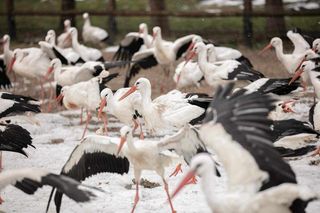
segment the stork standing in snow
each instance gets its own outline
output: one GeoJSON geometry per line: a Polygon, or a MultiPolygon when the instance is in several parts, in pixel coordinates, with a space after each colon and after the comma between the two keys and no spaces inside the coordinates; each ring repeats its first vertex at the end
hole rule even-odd
{"type": "Polygon", "coordinates": [[[82,185],[77,181],[76,181],[71,178],[61,175],[54,174],[44,170],[35,168],[23,168],[25,169],[20,169],[5,171],[0,174],[0,190],[4,189],[7,185],[11,185],[19,189],[27,194],[33,194],[41,187],[46,185],[56,187],[70,198],[75,201],[81,203],[88,202],[96,196],[94,192],[98,189],[82,185]]]}
{"type": "Polygon", "coordinates": [[[151,85],[149,80],[145,78],[139,78],[135,83],[119,100],[121,100],[125,98],[137,90],[141,95],[141,99],[138,110],[142,116],[145,122],[147,128],[153,133],[174,127],[183,127],[187,123],[203,114],[205,110],[202,108],[188,103],[188,98],[186,98],[186,94],[184,94],[176,90],[174,90],[153,100],[151,98],[151,85]]]}
{"type": "MultiPolygon", "coordinates": [[[[104,136],[95,135],[87,136],[80,145],[75,148],[62,170],[62,174],[72,177],[80,181],[88,177],[101,172],[119,173],[120,174],[128,173],[129,167],[129,163],[133,165],[134,174],[136,182],[136,191],[133,208],[131,212],[134,212],[139,200],[139,185],[141,174],[143,170],[151,170],[156,172],[162,179],[164,183],[164,188],[169,200],[171,211],[174,212],[174,210],[169,195],[168,185],[165,179],[165,168],[171,163],[172,157],[165,154],[159,147],[159,141],[135,140],[133,137],[131,128],[125,126],[120,129],[121,136],[120,140],[104,136]],[[92,169],[87,169],[88,166],[92,169]]],[[[56,207],[59,213],[62,195],[58,190],[55,195],[56,207]]]]}
{"type": "Polygon", "coordinates": [[[303,212],[308,202],[315,198],[315,194],[307,190],[301,188],[297,183],[295,175],[290,166],[281,158],[279,154],[274,148],[269,138],[271,132],[270,125],[272,121],[267,119],[269,112],[274,108],[272,99],[268,96],[257,93],[245,94],[245,90],[241,90],[235,93],[231,94],[233,85],[229,84],[223,88],[219,87],[214,96],[206,115],[204,122],[199,131],[200,137],[207,147],[213,150],[219,160],[226,171],[228,188],[227,192],[217,195],[216,194],[212,185],[215,176],[213,168],[214,164],[209,157],[197,157],[191,163],[191,172],[187,174],[182,182],[173,193],[173,197],[196,172],[202,177],[203,190],[206,196],[209,205],[213,211],[224,212],[268,212],[272,211],[279,212],[303,212]]]}
{"type": "MultiPolygon", "coordinates": [[[[103,89],[107,87],[106,85],[109,81],[119,75],[117,74],[110,74],[110,76],[108,71],[104,71],[97,77],[91,79],[87,81],[80,82],[69,86],[64,86],[61,90],[61,94],[58,96],[57,101],[63,101],[63,105],[68,109],[73,109],[82,108],[86,109],[87,117],[85,127],[81,139],[84,137],[89,123],[92,117],[91,112],[95,112],[99,106],[100,100],[100,93],[103,89]]],[[[107,133],[106,118],[103,116],[104,124],[104,128],[107,133]]]]}
{"type": "Polygon", "coordinates": [[[92,26],[91,23],[90,18],[88,13],[84,13],[83,15],[84,23],[82,30],[82,37],[84,41],[84,42],[89,43],[97,44],[101,44],[101,42],[107,42],[105,41],[109,38],[109,34],[103,29],[95,26],[92,26]]]}
{"type": "Polygon", "coordinates": [[[136,92],[125,100],[119,101],[120,97],[124,95],[130,88],[119,88],[114,94],[110,88],[105,88],[100,92],[101,98],[98,118],[102,117],[102,112],[110,113],[120,120],[120,122],[126,125],[131,126],[132,122],[134,124],[134,128],[133,132],[140,126],[140,139],[143,139],[144,137],[142,129],[142,125],[139,119],[141,116],[137,109],[141,96],[139,92],[136,92]]]}

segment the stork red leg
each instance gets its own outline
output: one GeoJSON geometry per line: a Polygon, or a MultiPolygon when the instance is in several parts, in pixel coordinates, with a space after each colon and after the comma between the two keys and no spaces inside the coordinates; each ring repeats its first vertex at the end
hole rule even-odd
{"type": "Polygon", "coordinates": [[[177,165],[174,171],[169,177],[176,176],[180,171],[182,173],[183,172],[181,168],[182,164],[181,163],[177,165]]]}
{"type": "Polygon", "coordinates": [[[136,209],[137,204],[139,201],[139,181],[136,181],[136,192],[135,196],[134,203],[131,213],[134,213],[135,207],[136,209]]]}
{"type": "Polygon", "coordinates": [[[52,101],[53,93],[53,87],[51,81],[49,82],[50,86],[50,93],[48,105],[47,111],[50,112],[51,112],[52,108],[51,99],[52,101]]]}
{"type": "Polygon", "coordinates": [[[85,128],[83,134],[81,138],[81,141],[83,139],[86,133],[88,126],[89,123],[92,117],[91,112],[87,110],[87,118],[85,128]]]}
{"type": "Polygon", "coordinates": [[[108,131],[107,127],[108,121],[106,113],[102,113],[102,117],[104,125],[104,130],[106,135],[108,135],[108,131]]]}
{"type": "Polygon", "coordinates": [[[167,195],[170,206],[172,213],[176,213],[176,211],[174,209],[170,196],[169,192],[168,185],[164,178],[162,178],[164,183],[164,188],[167,195]]]}
{"type": "Polygon", "coordinates": [[[140,134],[139,138],[142,140],[144,140],[144,135],[142,127],[142,125],[143,124],[139,123],[140,129],[140,134]]]}

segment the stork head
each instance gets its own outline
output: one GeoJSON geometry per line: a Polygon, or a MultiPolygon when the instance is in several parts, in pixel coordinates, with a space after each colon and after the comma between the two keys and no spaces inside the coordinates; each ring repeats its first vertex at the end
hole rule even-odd
{"type": "Polygon", "coordinates": [[[76,28],[72,27],[67,31],[67,37],[66,35],[65,40],[73,40],[73,39],[77,40],[78,36],[78,32],[76,28]]]}
{"type": "Polygon", "coordinates": [[[47,80],[51,74],[51,73],[60,68],[61,68],[62,64],[60,60],[56,58],[51,61],[45,77],[47,80]]]}
{"type": "Polygon", "coordinates": [[[118,147],[117,155],[119,155],[120,152],[122,148],[126,141],[127,141],[128,137],[132,136],[132,130],[131,128],[127,126],[123,126],[120,130],[120,143],[118,147]]]}
{"type": "Polygon", "coordinates": [[[315,67],[315,62],[311,61],[305,61],[302,63],[301,64],[297,70],[289,83],[289,85],[296,80],[301,76],[303,72],[309,72],[313,70],[316,66],[315,67]]]}
{"type": "Polygon", "coordinates": [[[87,20],[89,18],[89,14],[87,13],[83,13],[83,19],[87,20]]]}
{"type": "Polygon", "coordinates": [[[71,21],[68,19],[67,18],[64,22],[64,26],[65,30],[68,30],[71,26],[71,21]]]}
{"type": "Polygon", "coordinates": [[[148,92],[146,91],[151,91],[151,85],[150,81],[146,78],[139,78],[131,88],[121,97],[120,97],[119,101],[120,101],[128,96],[134,92],[138,90],[141,94],[145,94],[148,92]]]}
{"type": "Polygon", "coordinates": [[[161,38],[161,28],[159,26],[155,26],[153,29],[153,37],[152,44],[157,38],[161,38]]]}
{"type": "Polygon", "coordinates": [[[4,45],[5,44],[11,43],[10,42],[10,36],[6,34],[2,37],[2,38],[0,43],[4,45]]]}
{"type": "Polygon", "coordinates": [[[257,54],[261,55],[262,54],[273,47],[277,47],[282,45],[282,40],[278,37],[273,37],[268,45],[267,45],[257,54]]]}
{"type": "Polygon", "coordinates": [[[139,26],[139,33],[141,34],[149,32],[148,31],[147,24],[145,23],[141,23],[139,26]]]}
{"type": "Polygon", "coordinates": [[[317,53],[319,53],[320,51],[320,38],[318,38],[314,40],[312,44],[312,50],[316,52],[317,53]]]}
{"type": "Polygon", "coordinates": [[[113,94],[111,89],[110,88],[106,88],[102,90],[100,94],[100,102],[98,112],[98,118],[101,118],[102,112],[104,108],[105,107],[107,106],[107,102],[108,98],[110,98],[112,95],[113,94]]]}
{"type": "Polygon", "coordinates": [[[171,197],[175,197],[181,189],[189,183],[192,177],[193,178],[196,175],[200,176],[204,176],[208,171],[214,171],[214,162],[210,155],[206,153],[200,153],[193,157],[190,164],[190,169],[184,177],[178,186],[174,191],[171,197]]]}

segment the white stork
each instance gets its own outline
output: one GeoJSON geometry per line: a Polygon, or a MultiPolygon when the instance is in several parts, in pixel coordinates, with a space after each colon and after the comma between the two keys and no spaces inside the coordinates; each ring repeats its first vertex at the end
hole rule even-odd
{"type": "Polygon", "coordinates": [[[106,41],[109,37],[109,35],[106,30],[103,29],[99,27],[93,26],[91,24],[90,18],[88,13],[84,13],[83,16],[84,22],[82,30],[82,37],[84,41],[84,42],[88,43],[99,44],[102,42],[106,42],[106,41]]]}
{"type": "Polygon", "coordinates": [[[70,37],[68,37],[68,32],[71,27],[71,21],[67,19],[64,22],[64,32],[57,37],[57,46],[61,48],[68,48],[72,47],[72,41],[70,37]]]}
{"type": "Polygon", "coordinates": [[[213,192],[213,183],[215,175],[213,170],[214,164],[210,157],[202,155],[191,162],[191,172],[187,174],[185,178],[172,195],[174,196],[196,172],[202,177],[203,190],[205,194],[209,205],[213,211],[224,212],[268,212],[272,211],[281,212],[292,212],[303,211],[309,201],[315,198],[315,194],[307,190],[301,188],[297,183],[295,175],[289,164],[285,162],[274,148],[269,138],[271,131],[270,127],[271,121],[267,119],[268,114],[273,108],[273,100],[268,96],[257,93],[245,94],[245,90],[241,90],[235,93],[230,94],[234,85],[230,84],[223,88],[219,87],[207,111],[206,117],[199,131],[200,137],[206,146],[214,152],[224,168],[227,176],[227,191],[219,195],[213,192]]]}
{"type": "Polygon", "coordinates": [[[141,95],[141,101],[139,105],[138,111],[142,116],[145,122],[147,128],[153,133],[174,127],[183,127],[187,123],[197,118],[203,114],[205,110],[202,108],[192,104],[188,103],[188,99],[185,94],[181,93],[180,91],[174,90],[153,100],[151,98],[151,85],[149,80],[145,78],[139,78],[135,83],[119,100],[121,100],[125,98],[137,90],[141,95]]]}
{"type": "MultiPolygon", "coordinates": [[[[87,81],[83,81],[69,86],[64,86],[61,90],[61,94],[57,97],[57,101],[63,101],[63,105],[68,109],[85,108],[87,113],[86,125],[83,134],[81,138],[84,138],[89,122],[92,117],[91,112],[95,112],[99,106],[100,100],[100,93],[103,89],[107,87],[106,85],[109,81],[119,75],[117,74],[110,74],[110,76],[108,71],[104,71],[97,77],[95,77],[87,81]]],[[[106,124],[105,120],[103,124],[106,124]]],[[[106,131],[106,125],[105,128],[106,131]]]]}
{"type": "Polygon", "coordinates": [[[78,38],[78,32],[76,28],[73,27],[69,29],[66,39],[72,39],[72,47],[81,57],[84,61],[99,61],[104,62],[104,59],[102,54],[100,50],[94,48],[88,47],[79,43],[78,38]]]}
{"type": "MultiPolygon", "coordinates": [[[[134,205],[131,212],[134,212],[135,209],[139,200],[139,183],[142,170],[151,170],[156,172],[162,179],[164,183],[164,188],[169,200],[171,211],[175,212],[169,196],[168,184],[165,179],[165,168],[172,162],[172,157],[163,152],[160,151],[158,146],[159,142],[158,141],[136,140],[133,137],[131,128],[125,126],[120,129],[121,136],[121,140],[104,136],[95,135],[87,136],[74,150],[62,170],[62,174],[72,177],[79,181],[98,173],[103,172],[117,173],[121,174],[128,173],[129,167],[129,163],[133,165],[134,174],[136,182],[136,192],[134,201],[134,205]]],[[[55,197],[55,201],[59,205],[55,207],[60,210],[61,200],[61,192],[57,191],[55,197]]]]}
{"type": "Polygon", "coordinates": [[[203,73],[206,81],[210,86],[215,86],[217,83],[217,81],[234,80],[247,80],[254,81],[260,78],[264,77],[263,74],[235,60],[226,60],[216,63],[212,63],[208,62],[208,57],[207,48],[205,44],[201,42],[196,43],[191,52],[187,61],[194,57],[196,54],[198,57],[198,62],[200,69],[203,73]]]}
{"type": "Polygon", "coordinates": [[[134,62],[131,67],[127,72],[124,87],[128,87],[131,78],[137,74],[141,69],[147,69],[155,66],[159,64],[168,71],[172,68],[175,63],[183,56],[191,42],[194,35],[189,35],[179,38],[173,42],[169,42],[162,39],[161,31],[160,27],[153,27],[153,36],[154,48],[149,49],[140,51],[133,55],[132,59],[134,62]]]}

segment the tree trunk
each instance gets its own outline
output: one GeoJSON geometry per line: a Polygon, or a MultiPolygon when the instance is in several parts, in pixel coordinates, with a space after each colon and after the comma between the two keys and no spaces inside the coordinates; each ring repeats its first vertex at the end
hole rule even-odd
{"type": "Polygon", "coordinates": [[[266,0],[265,7],[265,11],[269,13],[271,16],[269,17],[267,17],[266,24],[266,28],[267,34],[271,36],[271,37],[276,36],[281,36],[285,34],[286,32],[286,30],[284,16],[272,16],[273,13],[282,13],[284,12],[283,1],[281,0],[266,0]]]}
{"type": "MultiPolygon", "coordinates": [[[[63,12],[75,10],[76,6],[75,0],[61,0],[61,11],[65,11],[63,12]]],[[[74,15],[61,15],[60,22],[60,28],[63,29],[64,29],[64,20],[66,19],[70,19],[71,23],[72,26],[76,26],[76,16],[74,15]]]]}
{"type": "Polygon", "coordinates": [[[252,1],[250,0],[244,0],[243,20],[243,33],[245,41],[246,46],[251,48],[252,46],[252,41],[253,33],[251,17],[252,11],[252,1]]]}
{"type": "Polygon", "coordinates": [[[16,26],[15,19],[12,13],[13,13],[14,9],[14,0],[7,0],[5,1],[7,16],[8,32],[11,38],[14,39],[15,39],[16,35],[16,26]]]}
{"type": "MultiPolygon", "coordinates": [[[[111,43],[113,42],[118,30],[117,29],[117,24],[115,16],[111,15],[108,18],[108,29],[109,37],[108,42],[111,43]]],[[[115,11],[117,7],[116,6],[116,0],[109,0],[107,6],[107,10],[115,11]]]]}
{"type": "MultiPolygon", "coordinates": [[[[151,19],[153,26],[157,26],[161,27],[162,33],[165,35],[169,35],[170,33],[168,17],[161,17],[157,16],[155,17],[151,17],[151,19]]],[[[166,5],[165,0],[149,0],[149,4],[151,12],[154,11],[165,11],[166,9],[166,5]]]]}

